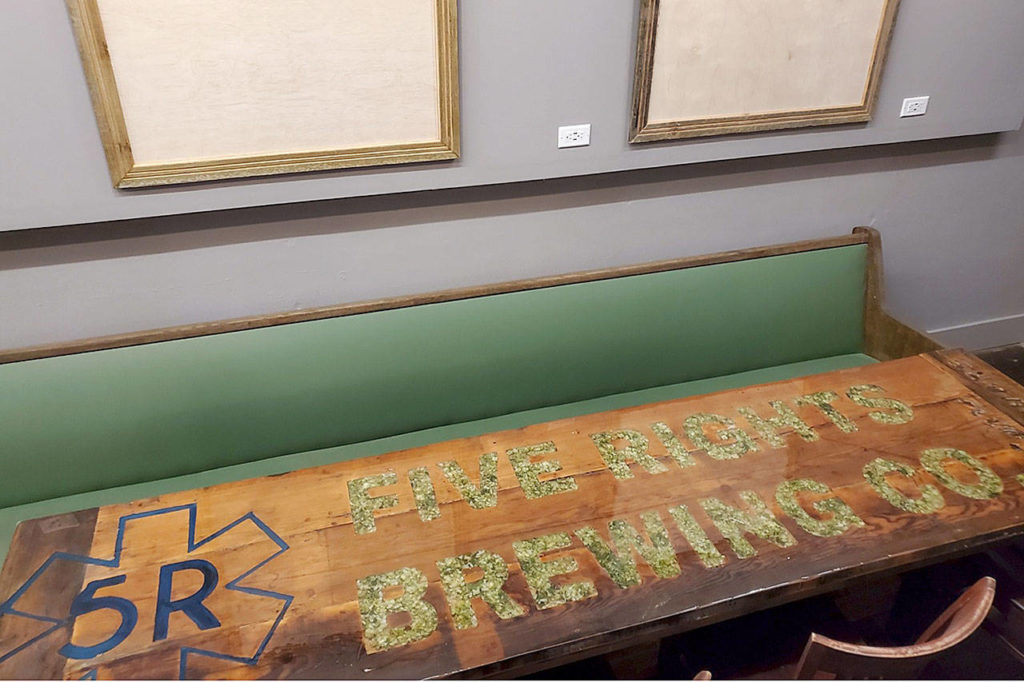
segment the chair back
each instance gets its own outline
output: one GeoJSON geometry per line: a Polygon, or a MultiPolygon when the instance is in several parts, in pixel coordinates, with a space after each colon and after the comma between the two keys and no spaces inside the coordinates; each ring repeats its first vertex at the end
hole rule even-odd
{"type": "Polygon", "coordinates": [[[995,579],[986,576],[970,587],[929,626],[914,645],[899,647],[878,647],[842,642],[814,633],[810,637],[797,668],[795,679],[845,679],[912,678],[929,662],[973,633],[984,620],[991,608],[995,591],[995,579]]]}

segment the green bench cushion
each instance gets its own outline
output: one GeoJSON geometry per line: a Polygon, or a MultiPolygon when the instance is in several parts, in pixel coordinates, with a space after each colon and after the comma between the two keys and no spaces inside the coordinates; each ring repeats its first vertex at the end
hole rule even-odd
{"type": "Polygon", "coordinates": [[[0,507],[174,476],[592,398],[862,351],[865,245],[857,245],[680,270],[562,286],[0,366],[0,431],[4,473],[0,507]]]}
{"type": "Polygon", "coordinates": [[[0,562],[5,555],[16,525],[25,520],[110,504],[120,503],[167,493],[186,490],[381,454],[460,438],[469,437],[565,418],[742,387],[870,364],[876,360],[861,354],[847,354],[800,362],[724,376],[657,387],[445,426],[354,444],[289,455],[156,481],[119,487],[0,509],[0,562]]]}

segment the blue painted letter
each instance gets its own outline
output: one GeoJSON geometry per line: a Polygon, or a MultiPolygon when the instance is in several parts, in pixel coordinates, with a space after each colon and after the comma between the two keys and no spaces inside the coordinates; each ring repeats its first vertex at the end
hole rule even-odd
{"type": "Polygon", "coordinates": [[[160,571],[158,596],[156,605],[153,642],[159,641],[167,638],[170,613],[180,611],[187,615],[202,631],[218,627],[222,624],[202,602],[213,592],[218,582],[218,574],[216,568],[208,561],[195,559],[162,566],[160,571]],[[183,570],[196,570],[202,573],[204,581],[200,589],[186,598],[175,600],[171,599],[173,577],[175,573],[183,570]]]}
{"type": "Polygon", "coordinates": [[[136,606],[129,600],[119,597],[95,597],[95,592],[102,588],[121,584],[125,582],[126,576],[122,575],[91,582],[73,601],[70,610],[71,621],[84,614],[100,610],[113,610],[120,614],[121,622],[115,633],[105,641],[89,647],[78,646],[69,642],[59,650],[59,654],[71,659],[84,660],[93,658],[107,652],[119,645],[131,634],[138,620],[138,612],[136,606]]]}

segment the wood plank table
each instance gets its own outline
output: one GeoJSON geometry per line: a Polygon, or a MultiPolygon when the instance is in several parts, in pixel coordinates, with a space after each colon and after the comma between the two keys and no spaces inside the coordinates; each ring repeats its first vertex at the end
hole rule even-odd
{"type": "Polygon", "coordinates": [[[829,589],[860,577],[938,560],[1019,534],[1024,526],[1024,389],[967,353],[947,351],[776,383],[570,419],[343,463],[26,522],[19,527],[0,580],[0,677],[95,678],[350,678],[513,675],[614,649],[829,589]]]}

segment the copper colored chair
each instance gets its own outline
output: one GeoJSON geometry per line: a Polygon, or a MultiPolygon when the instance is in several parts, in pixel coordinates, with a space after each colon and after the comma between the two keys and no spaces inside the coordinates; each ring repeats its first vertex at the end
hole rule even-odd
{"type": "Polygon", "coordinates": [[[970,587],[928,627],[914,645],[899,647],[878,647],[842,642],[817,634],[811,634],[796,670],[795,679],[874,679],[885,678],[912,679],[924,666],[943,652],[966,639],[982,624],[991,608],[995,591],[995,579],[986,576],[970,587]]]}

